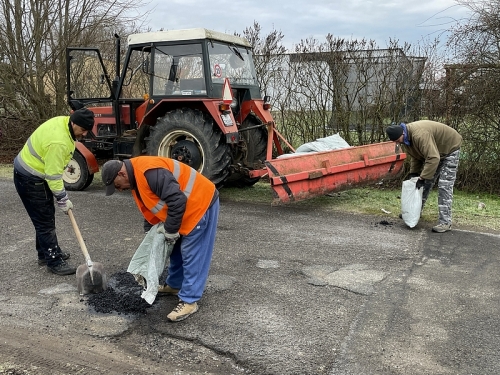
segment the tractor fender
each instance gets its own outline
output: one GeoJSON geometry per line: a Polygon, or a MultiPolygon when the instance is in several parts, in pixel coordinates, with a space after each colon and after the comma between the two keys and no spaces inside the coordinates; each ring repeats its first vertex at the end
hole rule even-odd
{"type": "Polygon", "coordinates": [[[250,100],[242,103],[241,108],[242,118],[245,119],[248,115],[253,114],[260,118],[263,123],[270,122],[274,121],[271,112],[268,110],[264,109],[264,100],[250,100]]]}
{"type": "Polygon", "coordinates": [[[75,146],[76,146],[77,151],[84,157],[87,163],[89,174],[93,174],[99,171],[99,168],[97,160],[94,155],[84,144],[80,142],[76,142],[75,146]]]}
{"type": "Polygon", "coordinates": [[[183,98],[182,101],[173,99],[164,99],[155,104],[144,116],[140,126],[147,124],[153,126],[155,125],[158,118],[163,116],[168,112],[181,108],[197,109],[204,113],[208,112],[223,134],[230,134],[237,133],[238,130],[234,116],[231,111],[227,114],[231,120],[232,124],[224,124],[221,116],[222,114],[219,107],[222,101],[220,100],[209,99],[205,100],[183,98]]]}

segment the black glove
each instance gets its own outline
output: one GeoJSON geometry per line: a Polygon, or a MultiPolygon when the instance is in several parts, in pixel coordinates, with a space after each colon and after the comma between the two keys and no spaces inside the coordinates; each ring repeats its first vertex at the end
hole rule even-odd
{"type": "Polygon", "coordinates": [[[416,183],[416,189],[420,189],[420,188],[424,187],[425,183],[425,180],[420,178],[419,178],[416,183]]]}

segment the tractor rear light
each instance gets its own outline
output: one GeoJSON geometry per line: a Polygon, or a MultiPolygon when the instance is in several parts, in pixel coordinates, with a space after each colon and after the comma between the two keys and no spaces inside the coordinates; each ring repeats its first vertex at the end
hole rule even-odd
{"type": "Polygon", "coordinates": [[[219,110],[224,113],[228,113],[230,110],[230,104],[222,103],[220,104],[219,105],[219,110]]]}
{"type": "Polygon", "coordinates": [[[226,135],[226,143],[233,144],[235,144],[239,142],[239,133],[229,133],[227,134],[226,135]]]}

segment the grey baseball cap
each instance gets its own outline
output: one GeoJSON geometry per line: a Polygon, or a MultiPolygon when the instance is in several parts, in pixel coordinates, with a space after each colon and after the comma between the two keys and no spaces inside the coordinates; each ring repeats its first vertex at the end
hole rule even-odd
{"type": "Polygon", "coordinates": [[[122,167],[123,162],[119,160],[110,160],[105,163],[102,168],[101,173],[102,180],[106,187],[106,196],[112,195],[115,191],[114,181],[122,167]]]}

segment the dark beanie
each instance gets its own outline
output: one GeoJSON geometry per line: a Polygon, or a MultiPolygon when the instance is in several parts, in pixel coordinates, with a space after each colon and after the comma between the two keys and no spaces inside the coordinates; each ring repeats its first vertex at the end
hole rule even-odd
{"type": "Polygon", "coordinates": [[[394,141],[400,138],[403,133],[403,128],[399,125],[391,125],[386,128],[386,132],[388,136],[391,141],[394,141]]]}
{"type": "Polygon", "coordinates": [[[87,108],[83,108],[75,111],[70,115],[70,121],[84,129],[88,131],[93,129],[94,123],[94,113],[88,109],[87,108]]]}

